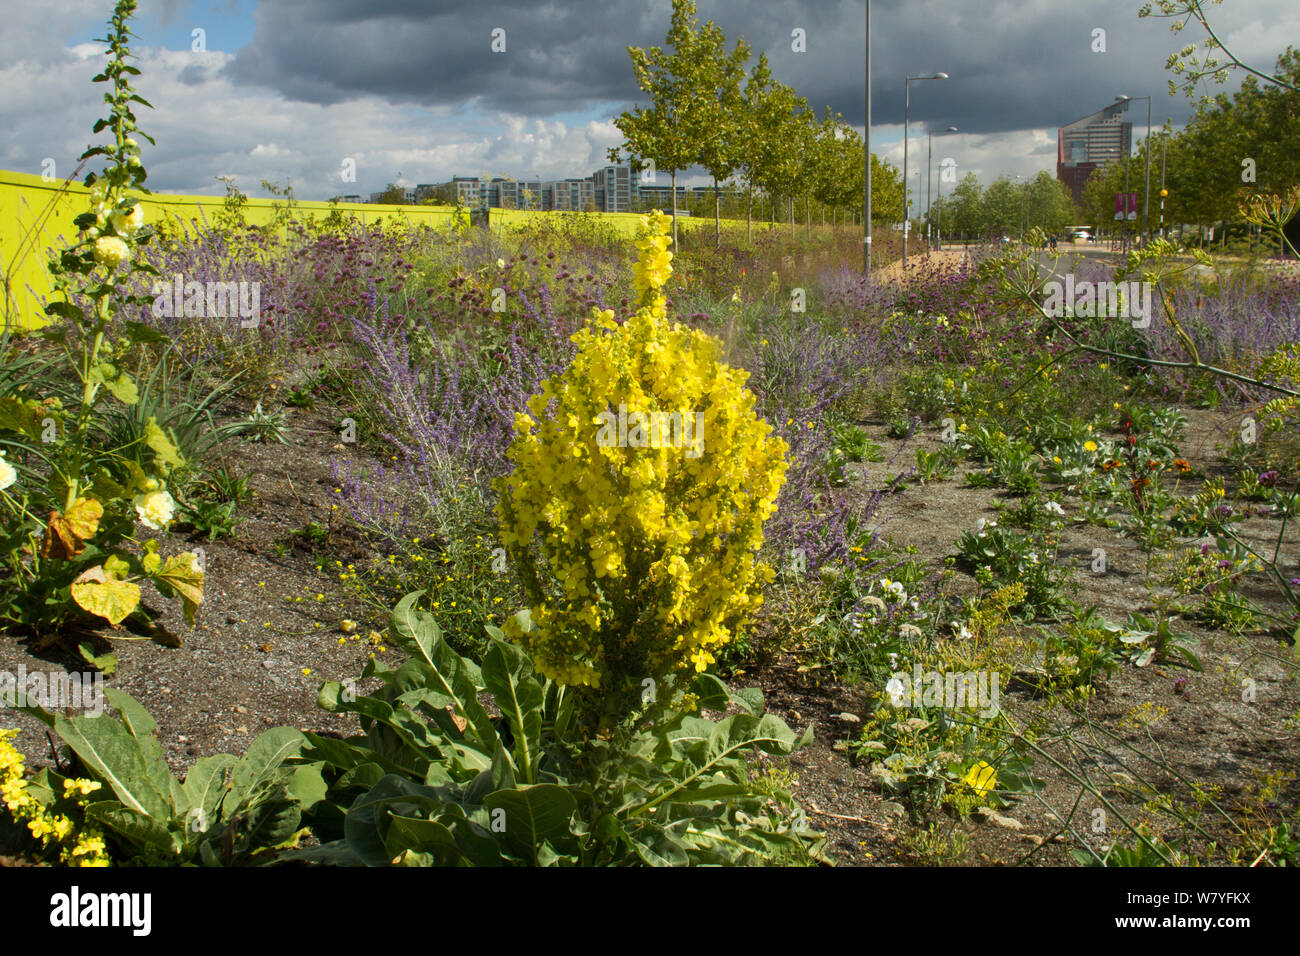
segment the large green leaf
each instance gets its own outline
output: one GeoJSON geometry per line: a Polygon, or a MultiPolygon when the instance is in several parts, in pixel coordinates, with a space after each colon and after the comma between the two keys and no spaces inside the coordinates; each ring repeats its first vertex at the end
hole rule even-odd
{"type": "Polygon", "coordinates": [[[249,813],[236,846],[238,852],[250,852],[278,847],[290,840],[298,829],[301,821],[301,810],[298,801],[283,795],[259,800],[249,813]]]}
{"type": "Polygon", "coordinates": [[[345,838],[349,846],[367,866],[388,866],[396,854],[390,855],[383,835],[387,828],[387,817],[390,810],[404,816],[412,816],[415,810],[422,809],[432,815],[444,805],[435,789],[418,784],[399,775],[387,775],[369,791],[357,799],[348,810],[345,822],[345,838]]]}
{"type": "Polygon", "coordinates": [[[151,735],[157,727],[156,722],[143,706],[128,694],[116,688],[106,686],[105,695],[109,702],[120,717],[123,723],[132,735],[138,738],[151,735]]]}
{"type": "Polygon", "coordinates": [[[371,762],[361,764],[345,772],[338,780],[335,785],[338,790],[345,790],[357,787],[367,791],[372,788],[390,772],[384,769],[379,763],[371,762]]]}
{"type": "Polygon", "coordinates": [[[172,820],[173,812],[168,787],[160,787],[158,781],[164,776],[173,779],[165,762],[157,766],[158,757],[145,751],[138,740],[119,721],[97,717],[81,717],[67,718],[55,715],[55,730],[93,774],[112,789],[117,798],[125,807],[160,821],[172,820]]]}
{"type": "Polygon", "coordinates": [[[324,764],[317,762],[296,766],[290,772],[285,787],[287,794],[299,804],[304,811],[309,810],[328,797],[328,787],[322,774],[324,764]]]}
{"type": "Polygon", "coordinates": [[[526,785],[536,782],[537,766],[541,756],[541,742],[543,689],[533,675],[531,662],[520,648],[495,639],[483,662],[482,674],[486,687],[493,695],[497,706],[507,718],[514,739],[513,754],[520,781],[526,785]]]}
{"type": "Polygon", "coordinates": [[[716,723],[697,718],[688,718],[671,736],[672,749],[683,761],[674,784],[631,812],[634,816],[648,812],[666,801],[692,801],[700,792],[708,794],[708,787],[726,782],[715,779],[715,775],[731,773],[733,779],[743,780],[744,766],[743,755],[755,748],[774,755],[788,755],[811,738],[811,726],[800,739],[778,716],[770,715],[757,718],[747,714],[734,714],[716,723]]]}
{"type": "Polygon", "coordinates": [[[430,750],[437,755],[439,739],[432,735],[428,724],[417,714],[405,708],[394,708],[390,703],[377,697],[360,695],[336,682],[328,682],[322,686],[318,696],[318,705],[329,712],[353,712],[363,716],[362,726],[367,731],[367,744],[378,756],[413,774],[423,776],[428,767],[430,750]],[[383,726],[391,732],[388,739],[373,726],[367,726],[367,720],[383,726]]]}
{"type": "Polygon", "coordinates": [[[228,790],[227,781],[238,759],[229,754],[219,754],[199,758],[184,780],[183,789],[188,805],[185,809],[185,820],[190,832],[204,832],[218,821],[220,804],[228,790]],[[196,811],[202,812],[200,817],[196,811]]]}
{"type": "Polygon", "coordinates": [[[415,658],[428,666],[429,687],[447,696],[453,703],[456,714],[468,720],[484,749],[490,753],[497,736],[490,718],[478,700],[478,693],[483,687],[481,674],[474,664],[454,652],[442,639],[440,630],[430,615],[416,608],[415,603],[424,592],[415,592],[403,598],[391,613],[390,628],[395,642],[415,658]]]}
{"type": "Polygon", "coordinates": [[[272,778],[287,758],[299,755],[307,741],[303,734],[294,728],[282,726],[273,728],[260,735],[250,746],[234,767],[231,777],[231,792],[226,805],[231,810],[243,802],[249,797],[258,785],[272,778]]]}
{"type": "Polygon", "coordinates": [[[165,824],[147,815],[125,807],[113,801],[102,801],[87,806],[85,813],[87,819],[113,832],[120,838],[142,849],[152,850],[164,857],[173,856],[179,852],[175,836],[165,824]]]}
{"type": "Polygon", "coordinates": [[[497,749],[493,755],[491,766],[479,773],[464,791],[462,802],[471,806],[481,804],[489,794],[497,790],[514,789],[517,783],[510,757],[502,744],[498,743],[497,749]]]}
{"type": "Polygon", "coordinates": [[[544,842],[571,839],[570,821],[577,808],[577,801],[567,788],[553,784],[540,784],[511,790],[500,790],[485,796],[484,805],[491,811],[503,811],[504,816],[495,818],[503,822],[504,828],[501,832],[504,842],[523,858],[536,865],[538,849],[544,842]]]}
{"type": "Polygon", "coordinates": [[[453,865],[461,859],[462,853],[451,830],[439,821],[390,813],[389,824],[385,839],[385,848],[391,862],[407,850],[432,854],[438,865],[453,865]]]}

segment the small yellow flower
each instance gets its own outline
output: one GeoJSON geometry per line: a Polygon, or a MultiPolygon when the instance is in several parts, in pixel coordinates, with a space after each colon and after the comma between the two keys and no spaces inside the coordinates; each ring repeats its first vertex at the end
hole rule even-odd
{"type": "Polygon", "coordinates": [[[1094,452],[1098,450],[1098,446],[1096,442],[1091,440],[1089,440],[1084,443],[1084,449],[1089,452],[1094,452]]]}
{"type": "Polygon", "coordinates": [[[995,769],[985,761],[980,761],[971,767],[963,779],[963,783],[975,790],[981,797],[986,796],[995,789],[997,781],[995,769]]]}
{"type": "Polygon", "coordinates": [[[130,250],[127,244],[120,238],[113,236],[97,238],[94,244],[94,257],[97,262],[111,269],[116,269],[119,264],[130,257],[130,250]]]}
{"type": "Polygon", "coordinates": [[[176,504],[171,495],[165,490],[156,490],[135,496],[133,502],[141,523],[153,530],[163,530],[170,524],[173,518],[176,504]]]}
{"type": "Polygon", "coordinates": [[[143,206],[137,202],[128,213],[115,212],[109,217],[115,231],[121,235],[132,236],[144,225],[144,213],[143,206]]]}

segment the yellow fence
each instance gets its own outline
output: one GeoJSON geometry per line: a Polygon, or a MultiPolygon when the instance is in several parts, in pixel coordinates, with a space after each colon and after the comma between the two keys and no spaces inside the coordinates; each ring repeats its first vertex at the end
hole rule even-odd
{"type": "MultiPolygon", "coordinates": [[[[0,170],[0,277],[5,285],[0,325],[36,326],[43,323],[43,303],[51,298],[52,284],[46,267],[52,252],[69,246],[76,235],[73,219],[88,208],[87,191],[79,182],[47,181],[36,175],[0,170]]],[[[413,223],[446,229],[452,221],[453,211],[450,207],[399,205],[341,204],[294,200],[294,215],[323,217],[335,208],[364,223],[399,217],[413,223]]],[[[183,223],[212,223],[224,202],[224,197],[152,194],[141,197],[146,222],[157,222],[166,215],[178,218],[183,223]]],[[[503,230],[536,217],[562,217],[582,214],[492,209],[489,217],[493,230],[503,230]]],[[[273,219],[278,203],[271,199],[248,198],[243,215],[249,224],[264,225],[273,219]]],[[[636,213],[595,213],[625,236],[633,235],[639,217],[636,213]]],[[[679,218],[679,228],[701,228],[712,223],[712,218],[679,218]]]]}

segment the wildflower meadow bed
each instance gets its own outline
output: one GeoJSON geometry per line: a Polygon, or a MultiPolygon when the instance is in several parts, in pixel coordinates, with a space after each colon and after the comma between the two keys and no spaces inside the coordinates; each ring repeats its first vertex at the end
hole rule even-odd
{"type": "Polygon", "coordinates": [[[690,241],[674,250],[664,214],[641,216],[634,240],[593,218],[533,219],[496,236],[454,221],[442,228],[338,219],[246,225],[233,204],[214,225],[183,233],[148,219],[136,196],[146,180],[130,94],[124,1],[113,24],[106,171],[91,175],[77,239],[49,265],[57,292],[40,333],[9,328],[0,342],[1,699],[0,850],[8,859],[63,865],[799,865],[943,862],[1296,865],[1298,689],[1300,285],[1261,263],[1226,266],[1158,241],[1127,257],[1049,255],[1045,238],[974,249],[958,263],[922,256],[886,282],[859,273],[860,238],[842,226],[690,241]],[[1052,281],[1141,283],[1156,305],[1143,325],[1126,299],[1054,308],[1052,281]]]}

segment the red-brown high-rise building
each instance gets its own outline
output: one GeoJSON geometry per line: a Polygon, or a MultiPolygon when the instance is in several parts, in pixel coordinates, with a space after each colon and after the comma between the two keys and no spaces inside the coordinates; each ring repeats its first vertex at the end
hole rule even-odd
{"type": "Polygon", "coordinates": [[[1132,124],[1122,119],[1128,104],[1121,101],[1059,128],[1058,141],[1057,178],[1069,188],[1076,203],[1082,203],[1083,185],[1095,170],[1106,163],[1118,161],[1130,154],[1132,143],[1132,124]]]}

